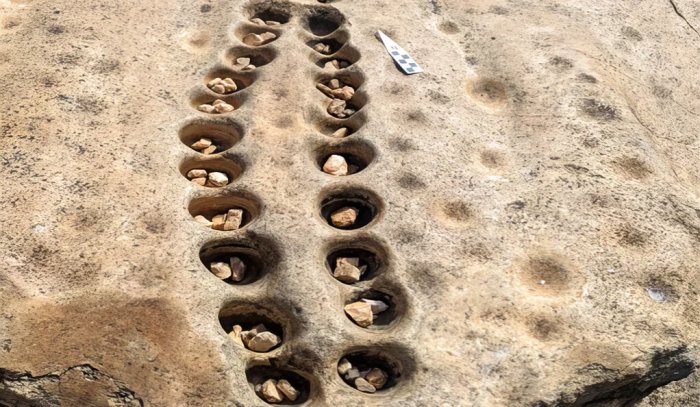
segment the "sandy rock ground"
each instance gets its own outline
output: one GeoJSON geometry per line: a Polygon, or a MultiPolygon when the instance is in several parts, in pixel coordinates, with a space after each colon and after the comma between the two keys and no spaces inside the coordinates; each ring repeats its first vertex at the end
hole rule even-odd
{"type": "Polygon", "coordinates": [[[327,406],[697,406],[700,266],[700,88],[700,2],[689,0],[622,2],[456,0],[356,1],[134,1],[0,0],[0,160],[4,174],[0,182],[0,406],[266,406],[253,389],[268,375],[292,374],[302,391],[301,405],[327,406]],[[319,40],[335,44],[352,65],[336,73],[356,88],[354,116],[341,122],[324,112],[329,99],[315,88],[316,82],[334,77],[311,46],[319,40]],[[229,285],[207,271],[208,250],[228,246],[243,247],[259,259],[259,272],[249,284],[229,285]],[[224,98],[237,110],[217,116],[198,112],[195,106],[215,100],[204,82],[232,70],[234,56],[249,52],[260,66],[240,78],[246,88],[224,98]],[[350,353],[381,362],[391,377],[387,388],[370,395],[349,387],[335,371],[339,360],[350,353]],[[282,331],[282,345],[264,354],[239,347],[227,335],[227,320],[263,318],[282,331]],[[330,252],[352,246],[372,250],[379,266],[356,286],[336,282],[326,266],[330,252]],[[392,301],[390,315],[371,329],[358,328],[343,314],[343,306],[367,292],[380,292],[392,301]],[[329,200],[360,199],[372,215],[367,226],[348,232],[329,227],[321,209],[329,200]],[[250,217],[239,231],[214,231],[194,221],[192,216],[224,209],[229,203],[245,207],[250,217]],[[379,28],[403,46],[426,71],[420,75],[403,76],[374,35],[379,28]],[[262,30],[247,20],[270,9],[289,21],[271,29],[279,37],[263,47],[242,47],[242,37],[262,30]],[[206,188],[189,182],[183,174],[201,164],[227,169],[239,176],[224,188],[206,188]],[[366,168],[345,178],[321,173],[323,155],[337,151],[353,152],[366,168]],[[232,144],[225,151],[205,158],[182,141],[209,132],[232,144]],[[345,140],[327,137],[341,123],[353,131],[345,140]]]}

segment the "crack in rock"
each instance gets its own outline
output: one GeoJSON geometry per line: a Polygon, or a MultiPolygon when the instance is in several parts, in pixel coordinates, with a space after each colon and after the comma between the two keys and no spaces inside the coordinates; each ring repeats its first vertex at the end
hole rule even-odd
{"type": "Polygon", "coordinates": [[[698,32],[695,28],[685,17],[679,10],[677,6],[673,0],[669,0],[670,3],[674,11],[679,17],[683,19],[688,26],[699,36],[700,36],[700,32],[698,32]]]}

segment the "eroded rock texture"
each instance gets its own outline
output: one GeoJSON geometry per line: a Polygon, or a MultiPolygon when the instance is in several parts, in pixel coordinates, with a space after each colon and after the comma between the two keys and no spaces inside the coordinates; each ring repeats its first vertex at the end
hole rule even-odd
{"type": "Polygon", "coordinates": [[[135,1],[1,0],[0,5],[0,160],[4,174],[0,181],[0,406],[264,406],[268,400],[319,406],[644,406],[697,406],[700,268],[699,3],[691,0],[638,1],[374,0],[296,1],[184,0],[135,1]],[[374,34],[379,29],[401,44],[426,71],[417,75],[402,75],[374,34]],[[365,308],[366,323],[355,324],[343,308],[365,299],[384,306],[365,308]],[[332,155],[343,157],[348,170],[322,171],[332,155]],[[258,335],[275,346],[246,347],[258,335]],[[333,227],[333,215],[346,209],[347,217],[333,227]],[[348,268],[336,272],[339,257],[348,268]]]}

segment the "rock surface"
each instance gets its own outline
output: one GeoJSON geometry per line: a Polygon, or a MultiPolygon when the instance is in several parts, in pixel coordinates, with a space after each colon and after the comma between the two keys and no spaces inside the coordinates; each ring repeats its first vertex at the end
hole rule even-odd
{"type": "MultiPolygon", "coordinates": [[[[266,306],[294,325],[289,342],[274,353],[279,366],[292,366],[315,380],[311,406],[464,406],[483,407],[580,406],[601,403],[685,406],[697,399],[697,365],[700,339],[700,184],[699,15],[696,1],[445,0],[441,1],[293,0],[290,22],[272,29],[282,34],[264,47],[244,47],[241,39],[255,1],[133,1],[8,0],[0,2],[0,135],[2,232],[0,243],[0,404],[123,405],[141,400],[145,406],[265,406],[245,375],[254,355],[233,344],[215,319],[223,306],[266,306]],[[368,284],[391,285],[401,301],[401,320],[387,332],[366,332],[348,322],[342,308],[349,292],[323,269],[328,245],[360,239],[380,252],[385,265],[368,284]],[[233,287],[211,276],[198,255],[206,243],[223,241],[272,245],[262,255],[273,264],[256,283],[233,287]],[[369,344],[398,359],[404,371],[397,384],[372,396],[353,390],[331,369],[346,352],[369,344]],[[362,231],[335,231],[319,215],[318,202],[335,186],[370,190],[382,200],[378,220],[362,231]],[[219,197],[243,191],[260,200],[260,216],[244,230],[221,233],[198,224],[187,210],[194,197],[219,197]],[[256,81],[225,100],[240,100],[240,109],[216,116],[197,112],[196,105],[214,100],[204,81],[239,56],[251,57],[256,81]],[[338,180],[319,173],[313,152],[330,142],[370,142],[376,151],[374,164],[354,176],[338,180]],[[238,156],[247,164],[240,180],[218,191],[189,184],[178,171],[185,159],[238,156]],[[320,55],[308,46],[317,42],[300,22],[306,7],[334,7],[348,21],[330,37],[349,42],[337,56],[320,55]],[[363,81],[352,101],[360,111],[341,123],[325,112],[330,100],[314,87],[321,75],[353,74],[363,81]],[[406,77],[373,35],[379,27],[397,41],[426,71],[406,77]],[[213,137],[221,148],[206,157],[189,146],[200,138],[213,137]],[[346,70],[326,71],[316,64],[333,57],[353,62],[346,70]],[[343,125],[354,130],[345,140],[325,136],[343,125]],[[239,47],[254,53],[234,56],[239,47]]],[[[197,213],[213,214],[230,206],[217,206],[197,213]]]]}

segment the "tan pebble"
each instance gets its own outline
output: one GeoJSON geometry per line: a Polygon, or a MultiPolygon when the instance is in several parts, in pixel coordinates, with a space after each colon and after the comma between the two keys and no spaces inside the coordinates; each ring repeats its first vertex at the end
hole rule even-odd
{"type": "Polygon", "coordinates": [[[342,358],[339,363],[337,368],[338,372],[341,376],[346,374],[352,367],[351,363],[345,358],[342,358]]]}
{"type": "Polygon", "coordinates": [[[332,97],[343,100],[349,100],[353,97],[355,92],[354,88],[353,88],[349,86],[344,86],[341,88],[332,90],[331,93],[331,97],[332,97]]]}
{"type": "Polygon", "coordinates": [[[327,61],[324,65],[324,69],[338,69],[338,66],[335,66],[337,65],[332,62],[334,61],[327,61]]]}
{"type": "Polygon", "coordinates": [[[372,393],[376,392],[376,388],[369,383],[368,381],[363,378],[360,377],[355,379],[354,383],[356,388],[361,391],[367,393],[372,393]]]}
{"type": "Polygon", "coordinates": [[[332,97],[332,89],[325,85],[321,83],[317,83],[316,85],[317,89],[318,89],[326,95],[330,97],[332,97]]]}
{"type": "Polygon", "coordinates": [[[334,154],[329,156],[322,168],[323,171],[328,174],[338,176],[344,176],[348,174],[348,165],[344,157],[340,155],[334,154]]]}
{"type": "Polygon", "coordinates": [[[207,171],[203,169],[193,169],[187,172],[187,178],[197,178],[206,177],[207,175],[207,171]]]}
{"type": "Polygon", "coordinates": [[[328,106],[327,110],[329,114],[339,117],[344,117],[343,115],[346,108],[346,102],[343,100],[337,99],[333,99],[328,106]]]}
{"type": "Polygon", "coordinates": [[[370,305],[373,313],[377,314],[381,313],[385,311],[390,307],[387,304],[382,301],[378,300],[366,299],[362,299],[362,301],[370,305]]]}
{"type": "Polygon", "coordinates": [[[226,218],[225,223],[222,230],[230,231],[239,229],[242,223],[243,217],[243,210],[239,209],[229,209],[226,218]]]}
{"type": "Polygon", "coordinates": [[[358,369],[354,368],[350,368],[345,375],[345,379],[348,380],[352,381],[357,378],[360,377],[360,373],[358,369]]]}
{"type": "Polygon", "coordinates": [[[232,272],[232,276],[231,277],[233,281],[240,282],[245,278],[246,266],[242,259],[238,257],[231,257],[229,261],[232,272]]]}
{"type": "Polygon", "coordinates": [[[207,186],[220,187],[226,186],[229,182],[229,179],[227,175],[221,172],[212,172],[208,174],[207,186]]]}
{"type": "MultiPolygon", "coordinates": [[[[333,276],[340,281],[349,284],[353,284],[358,282],[361,278],[362,273],[366,267],[364,266],[361,268],[356,264],[346,261],[341,260],[347,260],[343,258],[339,258],[336,262],[336,266],[334,271],[333,276]]],[[[356,261],[360,259],[355,258],[356,261]]]]}
{"type": "Polygon", "coordinates": [[[365,380],[376,389],[378,390],[384,387],[388,380],[388,376],[383,370],[376,368],[372,368],[365,377],[365,380]]]}
{"type": "Polygon", "coordinates": [[[239,325],[234,325],[231,330],[228,334],[231,339],[235,342],[243,346],[243,341],[242,343],[241,337],[242,327],[239,325]]]}
{"type": "Polygon", "coordinates": [[[277,382],[277,387],[279,391],[283,393],[286,398],[291,401],[295,401],[299,396],[300,392],[293,387],[286,379],[282,379],[277,382]]]}
{"type": "Polygon", "coordinates": [[[226,93],[226,89],[224,85],[222,84],[217,84],[210,87],[210,89],[214,92],[219,94],[223,94],[226,93]]]}
{"type": "Polygon", "coordinates": [[[233,111],[235,109],[234,106],[231,105],[227,103],[224,102],[215,106],[215,111],[218,113],[224,113],[233,111]]]}
{"type": "Polygon", "coordinates": [[[212,140],[207,138],[201,138],[190,146],[196,150],[201,150],[206,148],[212,145],[212,140]]]}
{"type": "Polygon", "coordinates": [[[202,177],[203,178],[195,178],[191,179],[191,182],[201,186],[205,186],[206,185],[207,179],[202,177]]]}
{"type": "Polygon", "coordinates": [[[214,145],[212,145],[200,151],[203,154],[208,155],[216,151],[217,147],[214,145]]]}
{"type": "Polygon", "coordinates": [[[210,88],[216,85],[221,83],[222,79],[217,77],[211,80],[207,83],[207,86],[210,88]]]}
{"type": "Polygon", "coordinates": [[[211,226],[212,222],[202,215],[198,215],[194,217],[195,221],[206,226],[211,226]]]}
{"type": "Polygon", "coordinates": [[[343,138],[347,136],[349,131],[350,130],[346,127],[341,127],[332,134],[331,136],[335,138],[343,138]]]}
{"type": "Polygon", "coordinates": [[[269,26],[277,26],[282,24],[278,21],[268,20],[264,22],[269,26]]]}
{"type": "Polygon", "coordinates": [[[224,262],[211,262],[210,269],[213,274],[222,280],[231,277],[231,269],[229,264],[224,262]]]}
{"type": "Polygon", "coordinates": [[[372,311],[371,305],[365,302],[361,301],[356,302],[352,303],[345,306],[344,309],[350,318],[358,325],[362,327],[368,327],[373,324],[374,319],[374,315],[372,311]]]}
{"type": "Polygon", "coordinates": [[[329,88],[334,90],[340,88],[341,84],[339,80],[334,78],[335,79],[331,79],[328,83],[328,86],[329,88]]]}
{"type": "Polygon", "coordinates": [[[249,349],[258,352],[266,352],[276,346],[280,343],[280,338],[272,332],[267,331],[259,333],[249,340],[247,345],[249,349]]]}
{"type": "Polygon", "coordinates": [[[258,25],[266,25],[265,21],[259,18],[252,18],[250,21],[255,24],[258,25]]]}
{"type": "Polygon", "coordinates": [[[224,230],[224,225],[226,221],[226,215],[224,214],[218,214],[220,215],[215,215],[212,219],[212,221],[211,228],[215,230],[224,230]]]}
{"type": "Polygon", "coordinates": [[[348,108],[343,111],[343,116],[341,117],[348,117],[356,113],[356,110],[349,108],[348,108]]]}
{"type": "Polygon", "coordinates": [[[264,41],[262,37],[259,35],[254,33],[250,33],[243,37],[242,41],[247,45],[253,46],[257,46],[262,45],[264,41]]]}
{"type": "Polygon", "coordinates": [[[261,34],[260,35],[260,36],[263,40],[264,44],[265,43],[269,42],[277,38],[277,35],[271,32],[265,32],[261,34]]]}
{"type": "Polygon", "coordinates": [[[331,222],[333,226],[340,227],[348,227],[353,225],[357,219],[357,217],[359,214],[359,210],[355,208],[351,207],[344,207],[337,210],[331,214],[331,222]]]}
{"type": "Polygon", "coordinates": [[[334,68],[339,69],[341,68],[341,64],[337,59],[336,61],[335,59],[331,61],[332,64],[334,68]]]}
{"type": "Polygon", "coordinates": [[[277,388],[277,381],[273,379],[269,379],[263,383],[260,390],[260,394],[264,400],[270,403],[279,403],[283,401],[284,397],[277,388]]]}
{"type": "Polygon", "coordinates": [[[314,45],[313,49],[318,52],[323,53],[324,53],[325,49],[326,49],[326,45],[322,43],[316,43],[318,44],[314,45]]]}
{"type": "Polygon", "coordinates": [[[236,65],[238,65],[244,67],[249,65],[251,61],[252,60],[248,57],[240,57],[236,59],[236,65]]]}
{"type": "Polygon", "coordinates": [[[325,54],[331,54],[331,46],[329,45],[325,45],[323,52],[325,54]]]}
{"type": "Polygon", "coordinates": [[[248,71],[256,69],[256,66],[251,64],[248,65],[241,69],[245,71],[248,71]]]}
{"type": "Polygon", "coordinates": [[[209,104],[202,104],[197,107],[197,109],[200,111],[207,113],[212,113],[215,111],[215,107],[209,104]]]}

